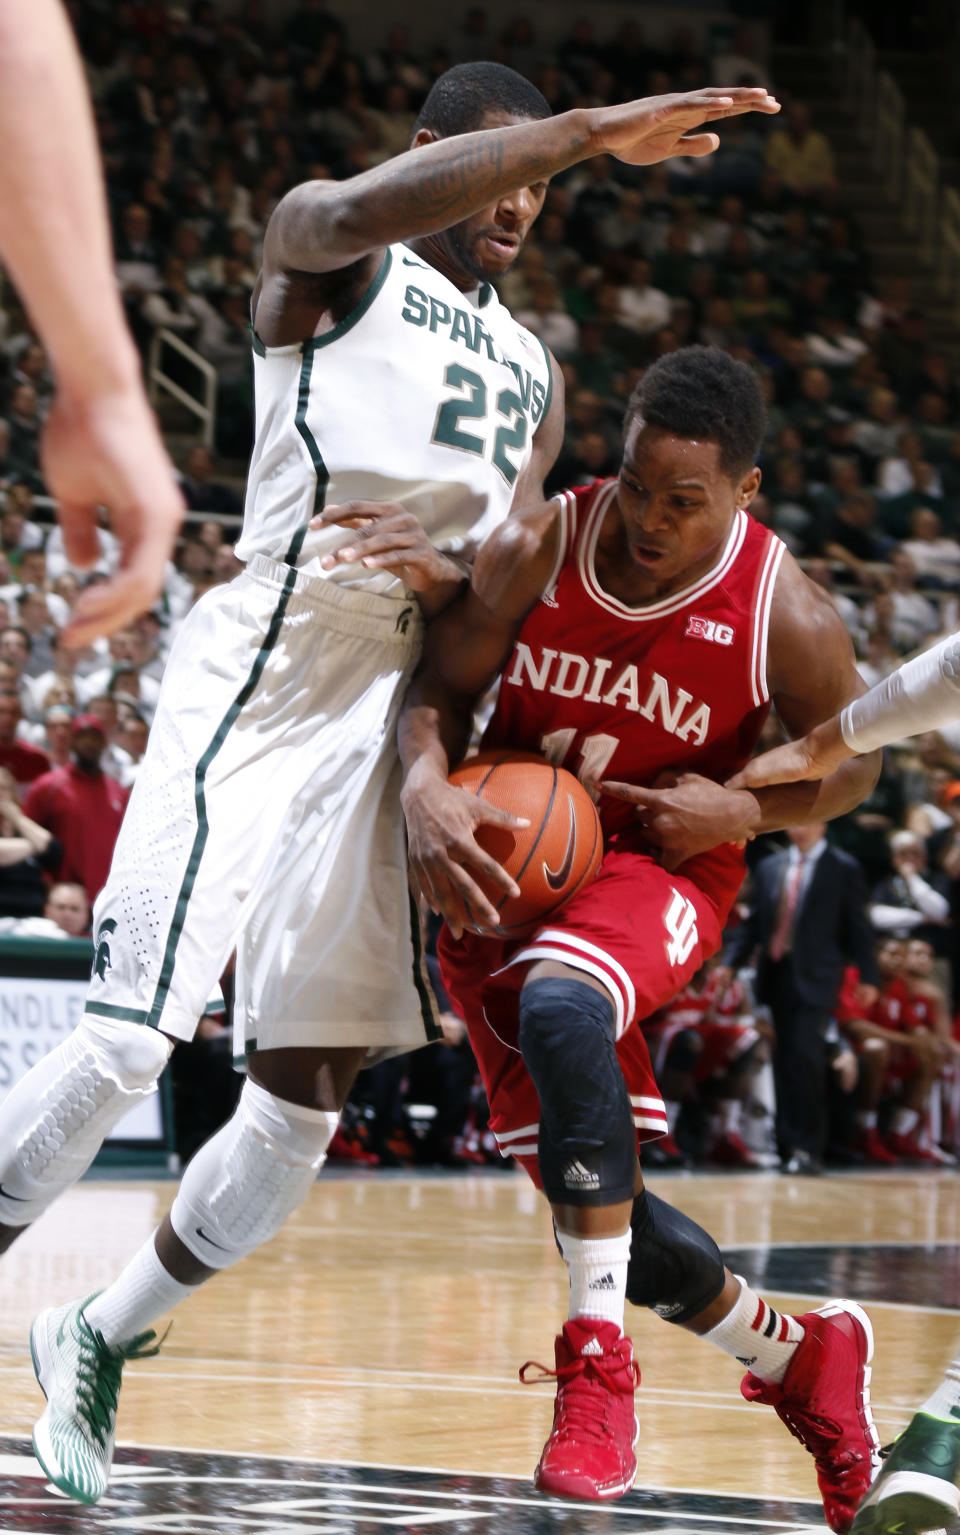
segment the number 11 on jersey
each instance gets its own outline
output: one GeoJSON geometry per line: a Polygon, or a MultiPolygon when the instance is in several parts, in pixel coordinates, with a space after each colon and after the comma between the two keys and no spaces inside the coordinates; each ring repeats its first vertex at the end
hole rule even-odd
{"type": "MultiPolygon", "coordinates": [[[[595,733],[584,738],[580,749],[578,762],[574,772],[595,801],[599,796],[597,784],[605,777],[610,763],[619,744],[618,738],[604,733],[595,733]]],[[[542,736],[540,744],[543,755],[553,764],[562,765],[574,742],[577,732],[575,728],[569,727],[550,732],[542,736]]]]}

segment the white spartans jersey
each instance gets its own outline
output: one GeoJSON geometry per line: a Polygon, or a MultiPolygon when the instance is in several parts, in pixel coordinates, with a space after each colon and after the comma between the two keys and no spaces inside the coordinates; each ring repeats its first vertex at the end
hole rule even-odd
{"type": "Polygon", "coordinates": [[[508,515],[518,474],[530,458],[533,435],[550,405],[550,358],[540,341],[515,321],[487,283],[468,296],[401,244],[388,248],[375,279],[355,309],[326,334],[292,346],[266,347],[255,336],[256,435],[247,488],[244,523],[236,554],[244,561],[259,553],[343,583],[402,597],[402,583],[383,571],[368,572],[353,564],[321,572],[319,561],[351,538],[349,530],[306,531],[309,519],[324,507],[355,499],[401,502],[414,511],[434,545],[448,554],[471,552],[508,515]]]}

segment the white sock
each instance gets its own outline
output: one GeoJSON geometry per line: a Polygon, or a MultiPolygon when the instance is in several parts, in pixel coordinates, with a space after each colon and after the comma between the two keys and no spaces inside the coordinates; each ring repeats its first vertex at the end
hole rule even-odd
{"type": "Polygon", "coordinates": [[[569,1274],[570,1283],[569,1318],[582,1316],[613,1322],[623,1331],[626,1284],[632,1234],[630,1228],[622,1235],[609,1238],[589,1239],[558,1231],[558,1239],[569,1274]]]}
{"type": "Polygon", "coordinates": [[[794,1352],[804,1335],[804,1329],[796,1319],[777,1312],[750,1288],[740,1276],[736,1276],[741,1286],[739,1297],[730,1312],[703,1337],[736,1358],[764,1382],[777,1383],[782,1381],[794,1352]]]}
{"type": "Polygon", "coordinates": [[[954,1421],[960,1418],[960,1356],[948,1365],[942,1382],[918,1410],[933,1416],[954,1421]]]}
{"type": "Polygon", "coordinates": [[[198,1285],[186,1285],[173,1278],[161,1262],[151,1236],[113,1283],[83,1309],[88,1326],[101,1333],[108,1347],[116,1347],[129,1342],[197,1289],[198,1285]]]}
{"type": "Polygon", "coordinates": [[[740,1099],[727,1099],[721,1103],[720,1114],[723,1132],[728,1135],[736,1133],[739,1129],[742,1106],[740,1099]]]}
{"type": "Polygon", "coordinates": [[[904,1108],[899,1108],[894,1111],[891,1122],[892,1133],[899,1135],[910,1135],[918,1125],[919,1115],[915,1110],[904,1108]]]}

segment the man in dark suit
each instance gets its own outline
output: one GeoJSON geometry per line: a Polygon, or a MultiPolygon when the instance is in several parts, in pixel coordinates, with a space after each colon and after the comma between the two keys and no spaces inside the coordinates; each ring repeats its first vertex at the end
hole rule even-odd
{"type": "Polygon", "coordinates": [[[827,1128],[827,1031],[846,965],[858,966],[863,983],[874,985],[879,979],[874,956],[875,940],[866,913],[866,888],[862,871],[855,858],[827,844],[823,821],[789,830],[790,846],[763,859],[753,871],[753,897],[747,920],[735,934],[726,958],[732,966],[743,965],[756,952],[756,998],[770,1007],[776,1036],[775,1073],[777,1104],[777,1135],[786,1172],[820,1172],[827,1128]]]}

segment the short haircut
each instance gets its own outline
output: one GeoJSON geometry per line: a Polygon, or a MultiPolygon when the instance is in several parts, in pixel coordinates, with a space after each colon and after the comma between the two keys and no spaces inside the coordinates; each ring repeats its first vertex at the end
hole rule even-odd
{"type": "Polygon", "coordinates": [[[486,114],[493,112],[524,119],[537,120],[552,117],[552,109],[544,96],[532,83],[511,68],[497,63],[481,61],[456,65],[442,74],[430,89],[414,126],[414,134],[424,127],[441,139],[479,130],[486,114]]]}
{"type": "Polygon", "coordinates": [[[667,354],[648,368],[629,397],[625,428],[634,415],[681,438],[710,440],[719,444],[721,469],[730,479],[738,479],[755,465],[763,440],[765,428],[765,408],[759,381],[753,370],[717,347],[691,346],[667,354]]]}

